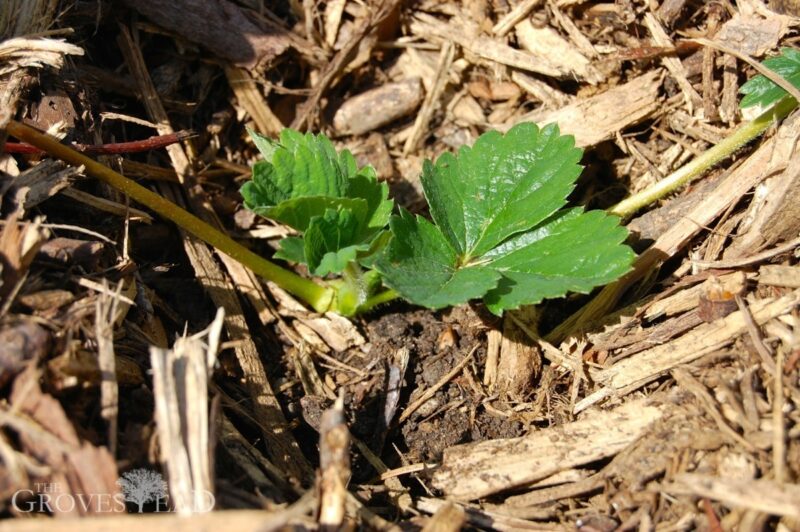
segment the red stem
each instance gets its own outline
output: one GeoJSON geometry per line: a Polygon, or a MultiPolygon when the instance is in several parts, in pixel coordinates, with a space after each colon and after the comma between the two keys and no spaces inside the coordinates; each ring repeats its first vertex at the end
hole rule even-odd
{"type": "MultiPolygon", "coordinates": [[[[133,153],[148,151],[165,147],[169,145],[174,144],[191,137],[196,136],[195,132],[184,130],[169,134],[154,136],[142,140],[126,142],[95,145],[89,145],[73,143],[72,148],[83,153],[102,155],[133,153]]],[[[40,154],[45,152],[27,143],[16,143],[6,142],[4,150],[7,153],[32,154],[40,154]]]]}

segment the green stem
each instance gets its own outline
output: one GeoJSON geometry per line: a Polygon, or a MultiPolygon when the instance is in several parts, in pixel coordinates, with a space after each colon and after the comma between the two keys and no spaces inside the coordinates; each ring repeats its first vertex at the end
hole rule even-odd
{"type": "Polygon", "coordinates": [[[86,173],[105,182],[149,208],[161,216],[173,222],[191,234],[241,263],[262,277],[273,282],[303,300],[318,312],[325,312],[329,307],[333,298],[333,289],[325,287],[278,266],[251,251],[228,236],[192,214],[144,187],[84,155],[60,143],[57,139],[41,133],[30,127],[12,120],[7,127],[8,133],[15,137],[75,166],[84,166],[86,173]]]}
{"type": "Polygon", "coordinates": [[[751,121],[742,125],[732,134],[682,167],[649,188],[622,201],[608,210],[609,213],[619,216],[624,220],[645,206],[649,205],[673,192],[683,185],[700,176],[713,166],[730,156],[737,150],[763,133],[769,126],[788,115],[797,105],[797,101],[793,98],[787,96],[772,107],[751,121]]]}
{"type": "Polygon", "coordinates": [[[373,309],[378,305],[389,302],[400,297],[399,293],[392,289],[388,289],[369,298],[359,306],[358,311],[360,313],[367,312],[373,309]]]}
{"type": "Polygon", "coordinates": [[[335,285],[337,288],[333,308],[337,312],[346,316],[352,316],[358,313],[360,304],[366,297],[366,287],[364,279],[364,273],[359,265],[354,261],[347,264],[342,274],[340,282],[335,285]]]}

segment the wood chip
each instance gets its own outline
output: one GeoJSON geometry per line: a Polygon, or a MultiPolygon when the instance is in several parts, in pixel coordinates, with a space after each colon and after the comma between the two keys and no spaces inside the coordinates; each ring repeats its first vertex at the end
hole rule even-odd
{"type": "Polygon", "coordinates": [[[492,511],[488,511],[474,506],[463,506],[457,503],[428,497],[421,497],[417,503],[417,508],[423,512],[435,514],[447,506],[454,505],[462,510],[467,522],[474,527],[481,529],[489,529],[504,532],[532,531],[547,532],[559,530],[556,525],[542,524],[492,511]]]}
{"type": "Polygon", "coordinates": [[[779,515],[800,519],[800,486],[793,484],[779,483],[767,479],[745,480],[733,478],[722,478],[699,474],[683,473],[677,477],[674,483],[663,487],[668,493],[693,495],[699,497],[704,497],[719,501],[731,507],[749,509],[770,514],[779,515]]]}
{"type": "Polygon", "coordinates": [[[436,68],[435,80],[432,85],[431,89],[427,94],[421,110],[418,114],[410,134],[405,143],[403,149],[404,155],[407,155],[416,149],[418,145],[422,140],[427,132],[430,120],[439,103],[439,100],[447,83],[449,71],[454,59],[455,52],[455,48],[450,42],[446,42],[442,48],[436,68]]]}
{"type": "Polygon", "coordinates": [[[147,17],[155,23],[183,37],[189,41],[202,45],[219,57],[229,60],[235,65],[251,69],[266,66],[289,47],[290,41],[286,34],[275,31],[266,31],[249,18],[246,12],[236,4],[228,0],[175,0],[166,4],[157,0],[126,0],[128,6],[147,17]]]}
{"type": "Polygon", "coordinates": [[[215,364],[224,318],[224,310],[220,307],[214,320],[207,329],[196,335],[179,338],[172,349],[150,348],[155,404],[155,417],[159,438],[160,458],[168,472],[170,487],[170,502],[181,516],[210,511],[214,507],[213,488],[213,453],[209,420],[208,384],[215,364]]]}
{"type": "Polygon", "coordinates": [[[519,3],[508,13],[499,20],[492,30],[495,35],[502,36],[509,32],[516,24],[524,19],[542,0],[524,0],[519,3]]]}
{"type": "Polygon", "coordinates": [[[796,0],[770,0],[769,4],[770,8],[779,13],[784,14],[791,15],[795,17],[800,17],[800,3],[796,0]]]}
{"type": "Polygon", "coordinates": [[[598,474],[582,479],[563,484],[559,484],[552,487],[531,491],[523,494],[512,496],[506,499],[505,505],[523,507],[540,505],[554,501],[577,496],[583,494],[600,489],[606,484],[602,474],[598,474]]]}
{"type": "Polygon", "coordinates": [[[514,71],[511,75],[513,81],[537,100],[541,101],[545,109],[556,109],[566,106],[572,102],[572,97],[538,79],[518,71],[514,71]]]}
{"type": "Polygon", "coordinates": [[[350,434],[345,419],[343,401],[343,396],[339,395],[333,406],[323,413],[320,424],[320,462],[319,481],[320,499],[319,522],[323,530],[339,530],[344,523],[347,498],[347,484],[351,476],[350,461],[350,434]]]}
{"type": "Polygon", "coordinates": [[[394,13],[399,0],[383,0],[376,9],[370,10],[368,16],[363,17],[354,29],[343,46],[321,71],[310,96],[300,107],[291,125],[295,129],[300,129],[313,124],[320,101],[323,95],[350,63],[360,59],[369,59],[369,53],[377,37],[368,38],[369,33],[394,13]],[[363,41],[370,41],[363,50],[358,50],[363,41]],[[356,59],[352,57],[357,54],[356,59]],[[367,53],[357,53],[362,51],[367,53]]]}
{"type": "Polygon", "coordinates": [[[660,20],[667,26],[672,26],[674,22],[678,19],[688,0],[664,0],[660,5],[656,13],[660,20]]]}
{"type": "Polygon", "coordinates": [[[480,443],[456,446],[445,450],[442,466],[434,474],[433,485],[455,499],[468,500],[480,498],[542,479],[559,471],[571,468],[614,455],[641,437],[652,423],[664,416],[668,409],[668,405],[639,400],[630,402],[611,411],[597,411],[578,421],[541,430],[525,437],[510,439],[497,439],[480,443]]]}
{"type": "Polygon", "coordinates": [[[750,256],[734,259],[728,259],[710,262],[702,261],[693,261],[693,264],[703,269],[717,268],[721,269],[742,267],[759,263],[781,254],[791,252],[800,245],[800,236],[772,248],[750,256]]]}
{"type": "Polygon", "coordinates": [[[461,530],[466,521],[466,516],[464,510],[458,505],[451,503],[446,503],[438,508],[422,529],[422,532],[456,532],[461,530]]]}
{"type": "MultiPolygon", "coordinates": [[[[40,68],[44,66],[48,66],[58,69],[63,65],[66,55],[74,55],[81,56],[85,54],[82,48],[58,39],[48,39],[33,37],[15,37],[0,42],[0,57],[14,59],[9,61],[4,61],[0,69],[0,75],[7,75],[24,68],[40,68]]],[[[6,5],[3,9],[14,9],[14,6],[6,5]]],[[[17,11],[13,14],[17,17],[21,13],[17,11]]]]}
{"type": "Polygon", "coordinates": [[[453,41],[467,50],[475,56],[494,62],[527,71],[553,77],[561,77],[562,74],[558,68],[526,52],[511,47],[487,36],[481,34],[476,24],[472,21],[460,19],[449,23],[443,23],[434,17],[419,13],[414,18],[411,24],[411,31],[416,34],[445,41],[453,41]]]}
{"type": "MultiPolygon", "coordinates": [[[[105,198],[94,196],[76,188],[69,187],[61,191],[61,195],[65,197],[76,201],[97,210],[125,218],[130,221],[134,221],[146,223],[153,223],[153,218],[149,213],[105,198]]],[[[82,173],[83,167],[77,169],[82,173]]]]}
{"type": "Polygon", "coordinates": [[[758,182],[774,170],[774,161],[784,161],[794,150],[796,146],[794,140],[798,135],[800,124],[796,118],[790,117],[780,126],[776,135],[762,144],[746,161],[731,171],[711,193],[705,195],[702,200],[669,226],[666,231],[658,236],[656,242],[634,261],[634,270],[617,281],[605,287],[596,298],[547,335],[546,339],[551,342],[560,340],[579,325],[584,326],[608,312],[616,303],[624,292],[665,259],[673,256],[687,244],[695,235],[706,227],[732,204],[739,200],[758,182]]]}
{"type": "Polygon", "coordinates": [[[420,78],[413,78],[391,83],[387,83],[378,87],[351,97],[336,111],[333,120],[333,127],[336,133],[342,135],[361,135],[377,129],[398,119],[409,115],[419,107],[424,95],[420,78]]]}
{"type": "Polygon", "coordinates": [[[265,135],[277,137],[285,126],[269,107],[258,85],[251,75],[245,69],[228,66],[224,69],[229,84],[236,97],[239,104],[249,115],[256,125],[257,131],[265,135]]]}
{"type": "Polygon", "coordinates": [[[653,320],[662,316],[671,316],[697,308],[701,297],[708,289],[712,283],[716,283],[722,286],[723,289],[733,293],[741,293],[744,287],[746,280],[745,274],[742,271],[718,276],[715,281],[707,280],[702,283],[680,291],[670,296],[659,300],[648,306],[643,316],[647,320],[653,320]]]}
{"type": "Polygon", "coordinates": [[[654,70],[627,83],[590,98],[584,99],[557,110],[537,110],[515,119],[513,123],[497,129],[507,130],[515,124],[524,121],[531,121],[541,124],[558,123],[561,133],[575,135],[576,146],[583,147],[591,146],[612,138],[619,131],[653,116],[660,109],[659,90],[663,77],[663,71],[654,70]]]}
{"type": "Polygon", "coordinates": [[[719,109],[719,114],[722,120],[731,125],[736,121],[739,112],[738,101],[739,76],[737,65],[737,60],[735,57],[726,55],[723,60],[723,83],[722,98],[719,109]]]}
{"type": "Polygon", "coordinates": [[[112,456],[117,454],[117,446],[119,400],[119,388],[116,375],[116,360],[113,343],[114,335],[114,324],[117,320],[118,308],[121,302],[119,297],[123,288],[123,281],[119,280],[114,295],[102,293],[96,298],[95,313],[95,336],[97,344],[97,360],[101,378],[101,415],[107,423],[107,430],[108,446],[112,456]]]}
{"type": "Polygon", "coordinates": [[[788,20],[784,17],[774,17],[767,19],[750,15],[744,15],[737,13],[729,20],[724,23],[718,33],[714,36],[714,40],[743,54],[756,57],[761,57],[777,47],[779,41],[788,30],[788,20]]]}
{"type": "Polygon", "coordinates": [[[591,41],[587,38],[574,22],[571,17],[565,16],[559,8],[559,4],[553,0],[548,0],[549,7],[553,19],[563,30],[569,37],[575,47],[585,55],[593,59],[598,57],[598,53],[591,41]]]}
{"type": "Polygon", "coordinates": [[[327,3],[325,10],[325,21],[324,30],[325,42],[331,49],[335,45],[339,29],[347,0],[332,0],[327,3]]]}
{"type": "MultiPolygon", "coordinates": [[[[116,482],[118,475],[116,463],[106,447],[96,447],[80,439],[60,402],[51,395],[43,392],[39,383],[41,375],[36,366],[30,365],[13,382],[8,405],[0,410],[0,425],[15,432],[23,450],[32,460],[46,467],[46,483],[52,483],[59,488],[55,495],[77,501],[79,494],[106,494],[112,498],[123,496],[116,482]]],[[[124,508],[114,504],[106,508],[96,497],[90,501],[87,496],[85,504],[53,504],[46,509],[54,514],[62,517],[114,512],[124,512],[124,508]]],[[[12,524],[38,520],[15,519],[4,522],[12,524]]],[[[19,486],[29,491],[36,486],[19,486]]]]}
{"type": "Polygon", "coordinates": [[[526,322],[532,322],[537,311],[532,307],[515,311],[517,320],[506,318],[503,322],[503,331],[493,388],[503,397],[507,397],[520,402],[530,393],[534,383],[539,377],[542,367],[542,356],[541,349],[528,334],[515,323],[519,320],[526,322]]]}
{"type": "MultiPolygon", "coordinates": [[[[598,371],[590,372],[595,380],[607,386],[582,400],[576,407],[577,412],[615,393],[628,393],[663,375],[674,367],[691,362],[728,344],[747,331],[747,323],[742,312],[738,311],[716,322],[701,325],[678,339],[642,352],[618,362],[610,368],[598,371]]],[[[800,303],[800,291],[796,291],[777,299],[767,299],[759,300],[751,304],[749,309],[755,322],[761,325],[774,318],[791,311],[800,303]]]]}
{"type": "Polygon", "coordinates": [[[796,266],[780,265],[764,265],[759,269],[758,276],[758,282],[763,285],[770,286],[778,286],[790,288],[800,288],[800,267],[796,266]]]}
{"type": "Polygon", "coordinates": [[[62,162],[54,160],[46,160],[24,171],[14,178],[9,188],[3,195],[12,210],[17,211],[18,216],[22,216],[29,210],[71,185],[75,178],[81,174],[84,169],[70,166],[65,168],[62,162]]]}
{"type": "Polygon", "coordinates": [[[551,27],[535,28],[529,20],[521,21],[514,29],[520,46],[527,51],[539,61],[560,72],[560,77],[574,77],[587,81],[592,84],[596,84],[602,81],[603,77],[598,70],[594,68],[588,58],[576,49],[574,45],[562,37],[551,27]]]}
{"type": "Polygon", "coordinates": [[[783,240],[794,239],[800,232],[800,160],[797,149],[788,158],[788,167],[777,175],[771,177],[758,185],[744,220],[739,228],[737,238],[725,249],[724,259],[735,259],[750,255],[753,251],[774,245],[783,240]]]}
{"type": "Polygon", "coordinates": [[[746,280],[743,272],[736,272],[739,274],[732,278],[729,282],[723,283],[713,275],[701,285],[698,308],[698,316],[705,322],[710,323],[726,316],[737,309],[737,305],[736,298],[741,296],[745,293],[746,285],[746,280]]]}
{"type": "Polygon", "coordinates": [[[476,125],[480,126],[486,124],[486,119],[483,109],[476,99],[468,94],[464,94],[460,97],[454,98],[455,104],[450,108],[452,115],[456,120],[459,125],[476,125]]]}
{"type": "MultiPolygon", "coordinates": [[[[688,80],[684,66],[677,57],[663,57],[662,62],[678,85],[683,93],[685,102],[690,114],[693,114],[693,109],[697,107],[703,100],[688,80]]],[[[670,48],[674,47],[674,44],[656,18],[652,13],[646,13],[644,21],[653,38],[656,45],[670,48]]]]}
{"type": "Polygon", "coordinates": [[[327,312],[324,316],[304,318],[300,321],[317,333],[325,342],[329,346],[335,351],[342,352],[352,347],[363,345],[365,340],[356,327],[351,321],[338,314],[331,312],[327,312]]]}
{"type": "Polygon", "coordinates": [[[497,377],[497,373],[501,344],[503,339],[503,335],[501,331],[497,329],[490,329],[487,334],[486,360],[485,363],[483,383],[493,390],[497,377]]]}
{"type": "MultiPolygon", "coordinates": [[[[44,242],[38,252],[37,258],[51,263],[73,266],[79,265],[90,271],[96,270],[98,266],[105,247],[102,242],[87,240],[83,240],[61,237],[57,237],[44,242]]],[[[80,282],[85,281],[89,283],[93,283],[92,279],[84,278],[80,282]]]]}

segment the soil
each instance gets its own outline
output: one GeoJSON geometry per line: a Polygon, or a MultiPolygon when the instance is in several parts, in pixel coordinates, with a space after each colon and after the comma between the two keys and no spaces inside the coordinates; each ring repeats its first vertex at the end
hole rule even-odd
{"type": "MultiPolygon", "coordinates": [[[[388,387],[388,368],[392,365],[395,352],[408,348],[410,361],[401,382],[400,406],[407,405],[414,399],[411,390],[426,390],[434,386],[460,361],[471,353],[471,369],[481,367],[485,362],[486,331],[497,324],[498,318],[481,309],[463,306],[443,313],[411,308],[404,304],[394,304],[378,311],[379,315],[365,317],[362,323],[367,339],[367,356],[348,357],[348,353],[342,353],[337,357],[358,369],[373,369],[372,377],[345,386],[348,425],[353,435],[363,441],[389,465],[399,466],[401,458],[407,463],[440,461],[443,450],[452,445],[522,435],[523,429],[521,422],[487,413],[480,405],[487,398],[480,387],[474,385],[475,374],[450,380],[429,399],[398,428],[394,422],[387,428],[384,415],[388,387]]],[[[318,427],[320,415],[332,402],[320,397],[305,396],[301,400],[302,416],[309,426],[318,427]]]]}
{"type": "MultiPolygon", "coordinates": [[[[410,349],[410,362],[407,372],[408,390],[427,390],[437,383],[463,358],[472,352],[472,368],[482,367],[485,362],[485,332],[497,319],[488,317],[485,310],[479,315],[472,307],[460,307],[444,314],[421,310],[390,313],[366,324],[372,349],[369,354],[387,357],[400,348],[410,349]]],[[[411,463],[440,461],[443,450],[452,445],[518,435],[522,433],[520,423],[504,419],[499,419],[488,414],[480,406],[485,396],[463,376],[450,381],[416,411],[402,427],[401,435],[394,444],[406,453],[405,459],[411,463]]],[[[401,404],[408,404],[408,398],[401,396],[401,404]]],[[[471,374],[471,380],[476,378],[476,372],[471,374]]]]}

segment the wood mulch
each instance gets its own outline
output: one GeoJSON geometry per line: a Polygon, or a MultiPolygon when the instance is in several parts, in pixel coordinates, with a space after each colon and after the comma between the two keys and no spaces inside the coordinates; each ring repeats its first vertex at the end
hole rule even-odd
{"type": "MultiPolygon", "coordinates": [[[[639,254],[634,272],[594,294],[570,296],[496,318],[476,304],[437,313],[396,302],[352,321],[334,314],[316,315],[277,287],[76,168],[0,134],[0,530],[93,530],[233,528],[488,530],[800,530],[800,238],[800,123],[795,113],[690,186],[628,221],[632,245],[639,254]]],[[[64,139],[268,257],[288,230],[244,210],[238,190],[258,155],[245,128],[276,136],[284,127],[323,132],[388,182],[399,205],[425,213],[419,176],[423,161],[471,143],[485,130],[506,130],[519,122],[556,123],[584,149],[584,170],[570,202],[602,209],[652,185],[724,138],[743,121],[737,89],[755,72],[747,62],[703,43],[705,38],[758,62],[797,42],[800,1],[606,0],[348,0],[263,2],[256,0],[5,0],[0,7],[0,128],[16,119],[64,139]]]]}

